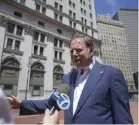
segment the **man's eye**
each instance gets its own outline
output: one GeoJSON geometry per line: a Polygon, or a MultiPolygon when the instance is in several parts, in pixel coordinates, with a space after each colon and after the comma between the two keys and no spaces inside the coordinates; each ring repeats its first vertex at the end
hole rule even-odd
{"type": "Polygon", "coordinates": [[[78,52],[78,53],[82,51],[82,49],[77,49],[76,52],[78,52]]]}

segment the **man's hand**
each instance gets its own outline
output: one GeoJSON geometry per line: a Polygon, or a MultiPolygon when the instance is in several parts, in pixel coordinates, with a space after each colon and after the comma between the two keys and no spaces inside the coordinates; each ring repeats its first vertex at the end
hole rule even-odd
{"type": "Polygon", "coordinates": [[[11,96],[7,97],[7,98],[10,104],[12,109],[20,109],[21,102],[14,96],[11,96]]]}
{"type": "Polygon", "coordinates": [[[44,125],[47,124],[59,124],[59,114],[57,110],[53,113],[55,114],[50,115],[50,113],[49,109],[46,109],[44,118],[43,119],[43,123],[44,125]]]}

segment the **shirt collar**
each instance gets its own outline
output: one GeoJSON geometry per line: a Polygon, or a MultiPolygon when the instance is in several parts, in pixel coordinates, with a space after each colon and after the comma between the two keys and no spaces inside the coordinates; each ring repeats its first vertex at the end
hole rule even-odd
{"type": "Polygon", "coordinates": [[[83,69],[85,73],[86,72],[90,70],[92,70],[94,63],[95,65],[95,60],[92,60],[92,64],[91,62],[90,65],[86,67],[82,68],[82,69],[78,69],[79,74],[81,71],[83,69]]]}

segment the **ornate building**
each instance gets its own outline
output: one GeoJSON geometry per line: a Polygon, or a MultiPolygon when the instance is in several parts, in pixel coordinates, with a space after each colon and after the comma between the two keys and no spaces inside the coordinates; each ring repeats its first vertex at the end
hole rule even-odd
{"type": "Polygon", "coordinates": [[[0,85],[5,91],[6,95],[13,95],[17,96],[20,100],[25,99],[40,99],[48,96],[52,89],[56,87],[60,84],[60,80],[62,76],[70,71],[74,66],[71,64],[69,48],[68,47],[69,41],[74,34],[77,33],[87,34],[87,35],[91,36],[94,42],[95,49],[94,56],[96,58],[100,58],[100,50],[101,42],[102,41],[98,40],[96,26],[95,14],[91,13],[94,9],[94,5],[93,3],[82,0],[76,3],[70,0],[68,1],[69,9],[64,9],[65,5],[64,1],[55,0],[42,0],[44,1],[36,0],[2,0],[0,3],[0,35],[1,33],[0,42],[0,85]],[[74,10],[79,3],[80,3],[81,12],[77,11],[78,13],[74,10]],[[91,10],[88,11],[87,4],[91,10]],[[71,12],[75,16],[71,17],[71,12]],[[80,18],[84,14],[84,18],[80,18]],[[92,19],[92,23],[88,22],[92,19]],[[84,25],[83,20],[86,20],[84,25]]]}

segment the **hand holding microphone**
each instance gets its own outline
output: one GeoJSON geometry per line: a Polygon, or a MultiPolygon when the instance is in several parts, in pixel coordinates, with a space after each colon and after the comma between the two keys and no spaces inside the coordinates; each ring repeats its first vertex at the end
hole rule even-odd
{"type": "Polygon", "coordinates": [[[59,112],[57,110],[53,113],[55,114],[50,115],[50,113],[49,109],[46,109],[44,118],[43,119],[43,124],[59,124],[59,112]]]}
{"type": "Polygon", "coordinates": [[[51,94],[49,98],[49,104],[51,107],[51,109],[50,110],[46,109],[44,118],[43,119],[43,124],[59,124],[59,112],[57,111],[63,110],[67,110],[69,108],[70,104],[70,100],[68,96],[70,90],[69,86],[65,84],[61,84],[58,88],[59,89],[54,89],[51,94]]]}
{"type": "Polygon", "coordinates": [[[70,89],[70,87],[66,84],[60,84],[58,88],[53,90],[51,95],[49,99],[49,104],[51,107],[50,114],[52,114],[56,111],[55,110],[59,111],[62,110],[67,110],[69,108],[70,104],[70,100],[68,96],[70,89]]]}

